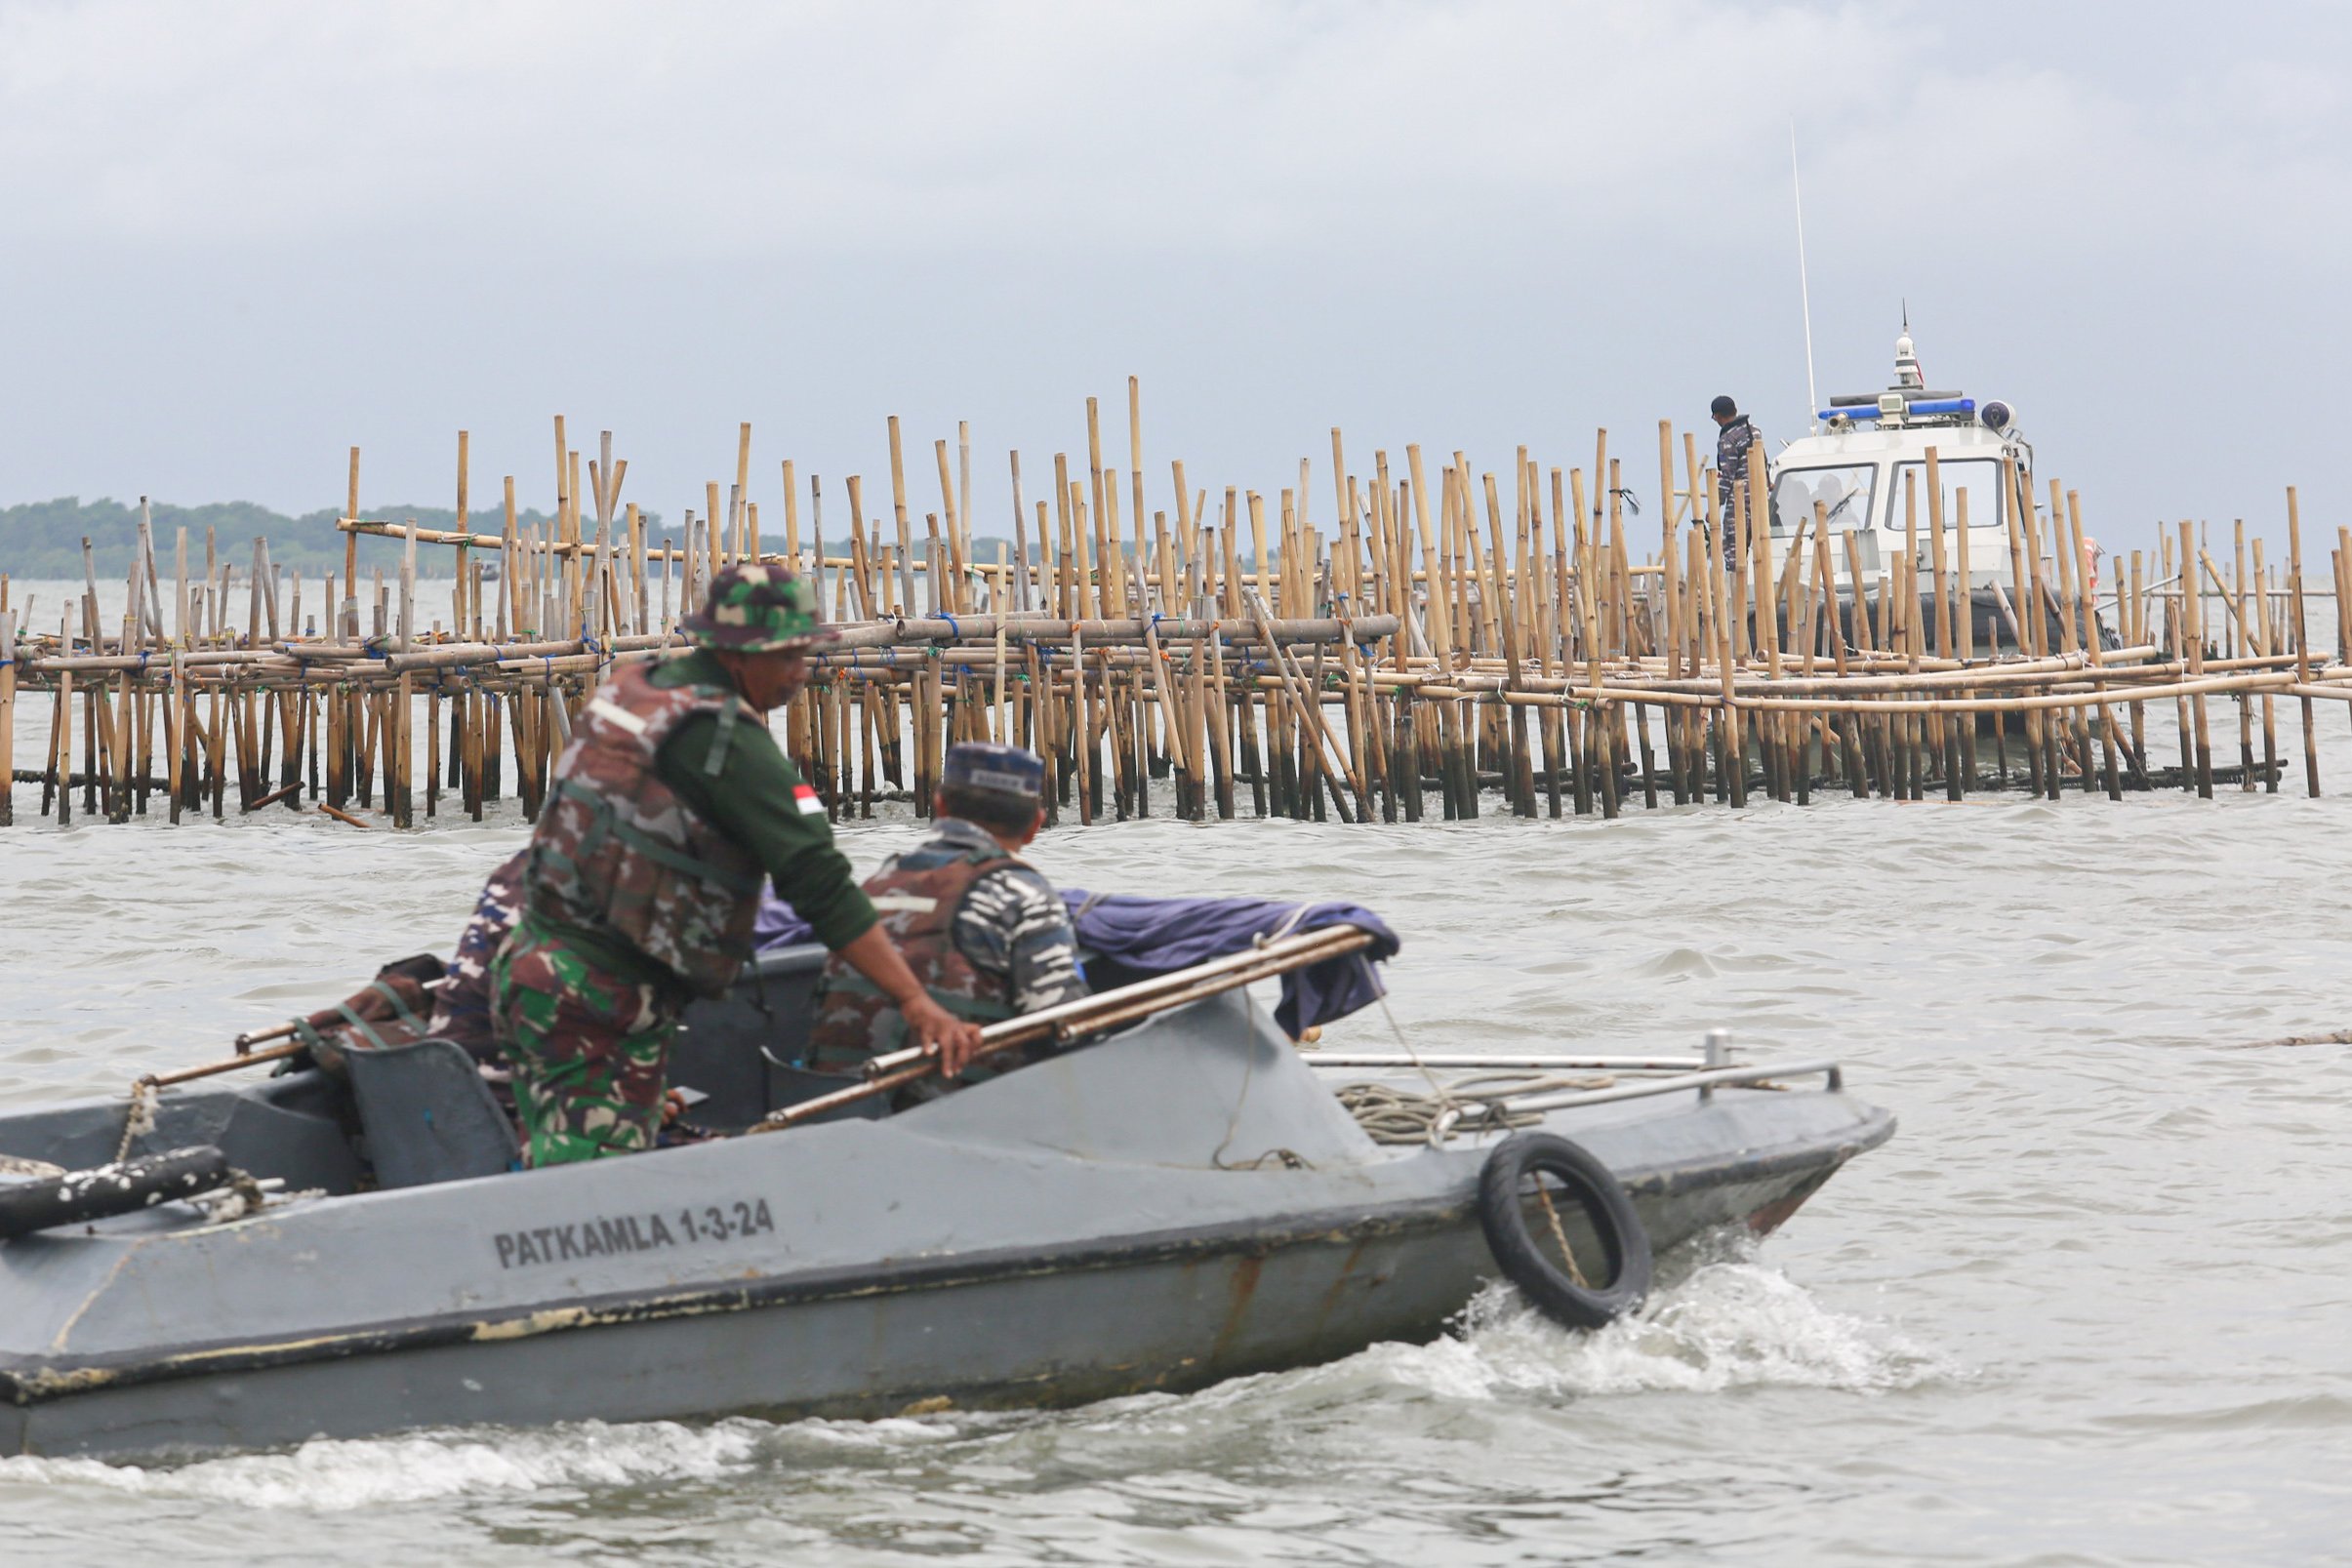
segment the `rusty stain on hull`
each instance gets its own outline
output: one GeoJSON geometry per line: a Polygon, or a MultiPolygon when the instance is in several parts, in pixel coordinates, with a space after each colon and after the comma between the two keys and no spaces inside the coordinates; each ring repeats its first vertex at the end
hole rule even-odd
{"type": "Polygon", "coordinates": [[[1750,1212],[1745,1218],[1746,1225],[1757,1235],[1766,1235],[1793,1217],[1799,1209],[1827,1180],[1830,1173],[1825,1171],[1818,1179],[1801,1184],[1784,1195],[1750,1212]]]}
{"type": "Polygon", "coordinates": [[[1212,1365],[1225,1361],[1231,1344],[1238,1333],[1262,1276],[1265,1261],[1262,1254],[1249,1254],[1238,1258],[1235,1263],[1231,1286],[1231,1300],[1226,1316],[1208,1357],[1212,1365]]]}

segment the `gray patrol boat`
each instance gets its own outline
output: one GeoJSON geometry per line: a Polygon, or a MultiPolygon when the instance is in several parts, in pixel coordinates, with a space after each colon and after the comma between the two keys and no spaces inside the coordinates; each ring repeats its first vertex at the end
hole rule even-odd
{"type": "Polygon", "coordinates": [[[758,1415],[882,1416],[915,1410],[1064,1404],[1329,1360],[1381,1341],[1432,1338],[1498,1272],[1610,1316],[1640,1294],[1650,1255],[1719,1226],[1774,1227],[1848,1159],[1890,1136],[1892,1117],[1846,1096],[1830,1062],[1729,1065],[1716,1048],[1693,1058],[1343,1056],[1294,1047],[1238,984],[1281,966],[1232,960],[1085,1003],[1058,1055],[898,1113],[795,1068],[821,949],[765,954],[730,996],[693,1011],[671,1075],[705,1092],[696,1119],[724,1132],[794,1117],[794,1126],[593,1163],[516,1171],[511,1128],[463,1050],[435,1039],[351,1054],[342,1076],[309,1067],[230,1087],[172,1088],[127,1132],[120,1099],[0,1114],[0,1154],[69,1170],[64,1201],[148,1160],[143,1208],[27,1230],[0,1244],[0,1453],[147,1455],[245,1449],[437,1426],[758,1415]],[[1612,1179],[1581,1191],[1547,1147],[1567,1138],[1612,1179]]]}

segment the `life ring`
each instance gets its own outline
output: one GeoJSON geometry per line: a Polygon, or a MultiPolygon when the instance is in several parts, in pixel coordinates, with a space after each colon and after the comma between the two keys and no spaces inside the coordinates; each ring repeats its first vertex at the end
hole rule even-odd
{"type": "Polygon", "coordinates": [[[117,1216],[220,1187],[228,1182],[231,1173],[223,1151],[215,1146],[196,1146],[36,1180],[0,1183],[0,1241],[47,1228],[117,1216]]]}
{"type": "Polygon", "coordinates": [[[1642,1305],[1653,1277],[1650,1240],[1623,1186],[1598,1159],[1576,1144],[1555,1135],[1529,1133],[1512,1136],[1493,1150],[1481,1171],[1478,1203],[1480,1222],[1490,1251],[1505,1275],[1545,1314],[1571,1328],[1597,1329],[1642,1305]],[[1598,1286],[1584,1279],[1566,1251],[1554,1191],[1573,1196],[1607,1256],[1610,1274],[1598,1286]],[[1529,1178],[1553,1177],[1560,1188],[1526,1189],[1529,1178]]]}

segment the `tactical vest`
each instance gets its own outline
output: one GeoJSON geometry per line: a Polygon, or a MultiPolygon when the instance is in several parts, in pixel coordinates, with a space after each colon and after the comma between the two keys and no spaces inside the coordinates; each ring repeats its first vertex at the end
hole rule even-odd
{"type": "Polygon", "coordinates": [[[684,804],[661,782],[654,765],[661,746],[680,723],[697,713],[714,713],[720,726],[706,769],[719,772],[737,722],[760,720],[735,694],[698,686],[655,687],[649,661],[622,663],[585,707],[557,766],[530,846],[524,880],[529,908],[549,920],[612,932],[674,972],[699,995],[723,993],[749,958],[764,870],[755,858],[684,804]]]}
{"type": "MultiPolygon", "coordinates": [[[[912,973],[935,1000],[954,1016],[984,1025],[1014,1017],[1009,980],[978,969],[953,945],[953,927],[955,916],[975,883],[988,873],[1024,863],[999,848],[962,850],[952,861],[922,869],[908,869],[897,860],[863,884],[886,930],[896,942],[912,973]]],[[[843,1069],[901,1047],[908,1041],[905,1020],[894,1002],[836,953],[829,957],[822,978],[808,1060],[820,1069],[843,1069]]],[[[964,1077],[972,1082],[992,1074],[977,1068],[964,1077]]]]}

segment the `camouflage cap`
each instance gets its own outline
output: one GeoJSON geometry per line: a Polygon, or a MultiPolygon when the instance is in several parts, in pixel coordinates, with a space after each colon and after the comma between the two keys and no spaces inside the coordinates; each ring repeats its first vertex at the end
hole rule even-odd
{"type": "Polygon", "coordinates": [[[723,569],[713,580],[703,610],[680,620],[679,627],[693,643],[703,647],[747,652],[783,651],[803,648],[835,635],[823,622],[820,605],[813,589],[786,565],[750,561],[723,569]]]}

